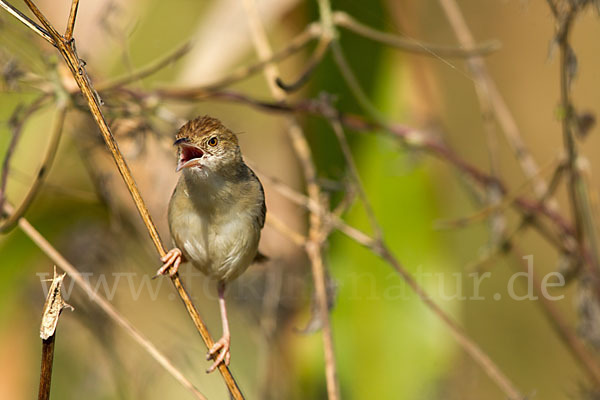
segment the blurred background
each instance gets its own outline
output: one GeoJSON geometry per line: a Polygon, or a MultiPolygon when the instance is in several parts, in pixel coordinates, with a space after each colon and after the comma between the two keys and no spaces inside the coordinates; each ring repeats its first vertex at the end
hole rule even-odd
{"type": "MultiPolygon", "coordinates": [[[[95,86],[134,72],[189,44],[185,53],[151,75],[101,94],[107,119],[130,166],[165,243],[171,243],[166,222],[167,204],[176,181],[173,135],[186,120],[205,113],[218,118],[239,136],[244,156],[264,182],[269,216],[260,247],[270,261],[252,267],[230,287],[227,295],[232,334],[232,371],[248,399],[327,399],[321,332],[314,316],[313,282],[307,254],[281,228],[305,235],[309,220],[305,209],[282,195],[281,184],[305,194],[303,173],[287,134],[292,113],[274,111],[251,103],[275,101],[262,72],[227,86],[220,94],[184,99],[166,96],[161,88],[193,88],[212,83],[258,61],[244,2],[235,0],[178,1],[140,0],[81,1],[75,31],[77,49],[95,86]],[[239,101],[231,94],[243,94],[253,102],[239,101]]],[[[532,256],[536,277],[570,267],[563,253],[531,228],[512,236],[520,253],[496,251],[501,235],[515,231],[521,216],[505,206],[494,218],[481,218],[443,230],[440,222],[469,216],[484,208],[486,194],[447,162],[376,129],[345,131],[367,194],[391,251],[438,305],[467,333],[529,399],[597,399],[594,385],[545,317],[538,301],[512,299],[508,292],[513,274],[523,269],[521,255],[532,256]],[[473,280],[489,271],[477,291],[473,280]]],[[[205,348],[168,279],[149,280],[161,263],[83,100],[73,95],[57,155],[48,176],[26,217],[92,284],[141,331],[210,399],[229,398],[219,374],[206,375],[205,348]]],[[[414,294],[395,270],[365,247],[334,229],[323,249],[333,300],[331,319],[341,397],[345,399],[503,399],[507,397],[457,343],[444,323],[414,294]]],[[[339,28],[339,44],[367,97],[386,120],[423,132],[456,151],[459,158],[503,180],[509,193],[534,196],[499,123],[480,109],[474,78],[463,59],[427,49],[423,55],[400,50],[339,28]]],[[[558,50],[552,48],[556,22],[545,1],[465,0],[457,2],[477,43],[501,42],[501,47],[483,59],[544,179],[549,181],[563,149],[559,104],[560,90],[558,50]]],[[[64,296],[76,311],[63,313],[58,328],[52,387],[53,399],[124,399],[193,398],[67,277],[64,296]]],[[[39,379],[40,352],[39,325],[53,263],[18,228],[0,237],[0,399],[24,399],[34,397],[39,379]]],[[[3,73],[0,96],[0,150],[3,158],[12,139],[14,117],[45,92],[70,90],[74,84],[55,50],[8,14],[0,12],[0,57],[3,73]]],[[[332,0],[332,6],[376,30],[399,35],[421,49],[430,44],[461,47],[441,4],[433,0],[332,0]]],[[[326,117],[302,110],[294,113],[307,137],[316,163],[319,184],[333,209],[342,203],[343,220],[372,236],[367,213],[356,195],[340,146],[326,117]]],[[[17,205],[31,185],[47,145],[57,106],[49,100],[27,118],[10,164],[6,193],[10,202],[17,205]]],[[[578,59],[578,73],[571,90],[574,106],[593,115],[599,106],[600,20],[591,6],[574,21],[571,42],[578,59]]],[[[283,49],[320,15],[316,1],[255,0],[256,9],[273,50],[283,49]]],[[[329,51],[300,90],[289,95],[289,105],[319,98],[345,113],[372,118],[353,94],[329,51]]],[[[571,331],[583,335],[590,357],[596,359],[594,314],[576,280],[552,291],[552,305],[571,331]]],[[[184,264],[181,276],[214,338],[221,334],[215,285],[184,264]]],[[[596,197],[600,143],[596,127],[578,140],[592,199],[596,197]]],[[[304,70],[318,41],[314,40],[278,64],[283,82],[293,82],[304,70]]],[[[69,14],[70,2],[41,0],[36,3],[62,32],[69,14]]],[[[555,196],[561,215],[571,221],[567,192],[562,184],[555,196]]],[[[519,296],[527,292],[527,279],[520,277],[514,287],[519,296]]]]}

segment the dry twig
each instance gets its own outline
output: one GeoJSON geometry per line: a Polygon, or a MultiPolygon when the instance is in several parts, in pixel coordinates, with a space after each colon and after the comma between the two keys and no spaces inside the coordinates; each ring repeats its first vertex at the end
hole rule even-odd
{"type": "MultiPolygon", "coordinates": [[[[57,102],[57,110],[53,127],[50,133],[50,142],[42,159],[41,165],[35,178],[27,193],[21,203],[11,215],[4,220],[0,222],[0,233],[4,233],[12,229],[16,225],[19,218],[24,215],[35,198],[39,190],[42,186],[48,174],[53,162],[61,137],[67,109],[66,100],[62,99],[57,102]]],[[[2,206],[2,202],[0,200],[0,210],[2,206]]],[[[8,169],[8,164],[4,166],[8,169]]]]}

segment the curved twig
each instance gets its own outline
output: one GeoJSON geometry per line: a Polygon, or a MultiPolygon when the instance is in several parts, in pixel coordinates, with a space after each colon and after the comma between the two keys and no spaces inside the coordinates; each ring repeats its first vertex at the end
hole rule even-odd
{"type": "Polygon", "coordinates": [[[42,107],[44,102],[47,98],[47,96],[43,95],[34,100],[33,102],[23,109],[18,106],[9,120],[9,124],[12,128],[13,134],[3,161],[0,182],[0,209],[1,211],[6,199],[6,193],[10,168],[10,162],[21,136],[23,125],[30,116],[42,107]]]}
{"type": "Polygon", "coordinates": [[[35,198],[38,192],[45,180],[53,163],[62,134],[67,109],[66,100],[62,99],[57,102],[57,110],[53,127],[50,134],[50,140],[38,171],[33,183],[21,203],[13,213],[6,219],[0,223],[0,233],[4,233],[12,229],[17,223],[19,218],[23,216],[35,198]]]}
{"type": "Polygon", "coordinates": [[[280,77],[276,77],[276,83],[280,88],[289,93],[293,92],[299,89],[307,82],[315,68],[320,64],[328,49],[332,39],[322,35],[315,50],[312,54],[303,71],[294,82],[287,84],[282,81],[280,77]]]}
{"type": "Polygon", "coordinates": [[[99,92],[106,91],[138,81],[155,73],[169,65],[175,62],[188,53],[191,47],[190,43],[186,42],[167,55],[131,73],[97,84],[95,88],[99,92]]]}
{"type": "Polygon", "coordinates": [[[393,34],[381,32],[359,22],[348,14],[341,11],[337,11],[333,13],[333,21],[335,25],[345,28],[359,35],[380,43],[406,51],[433,57],[450,57],[465,58],[475,56],[483,56],[488,55],[500,49],[501,43],[494,40],[465,48],[427,44],[414,40],[403,38],[393,34]]]}

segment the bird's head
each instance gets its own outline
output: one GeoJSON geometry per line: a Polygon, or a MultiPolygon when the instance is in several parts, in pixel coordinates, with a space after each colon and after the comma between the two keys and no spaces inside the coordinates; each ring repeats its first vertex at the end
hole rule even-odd
{"type": "Polygon", "coordinates": [[[207,116],[203,116],[190,121],[180,128],[176,136],[175,144],[178,148],[178,160],[177,171],[186,170],[204,175],[235,167],[242,159],[236,135],[224,126],[218,119],[207,116]]]}

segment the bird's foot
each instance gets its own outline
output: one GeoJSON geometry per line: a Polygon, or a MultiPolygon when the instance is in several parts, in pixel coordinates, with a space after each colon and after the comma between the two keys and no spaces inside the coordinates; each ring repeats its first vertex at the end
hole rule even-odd
{"type": "Polygon", "coordinates": [[[158,269],[155,277],[168,274],[172,277],[178,272],[179,266],[182,261],[182,252],[177,248],[172,248],[165,256],[161,257],[161,261],[164,263],[162,267],[158,269]]]}
{"type": "Polygon", "coordinates": [[[207,355],[207,360],[215,358],[214,362],[211,366],[206,372],[209,373],[213,372],[222,362],[227,366],[229,365],[231,356],[230,353],[230,335],[224,335],[212,346],[207,355]]]}

